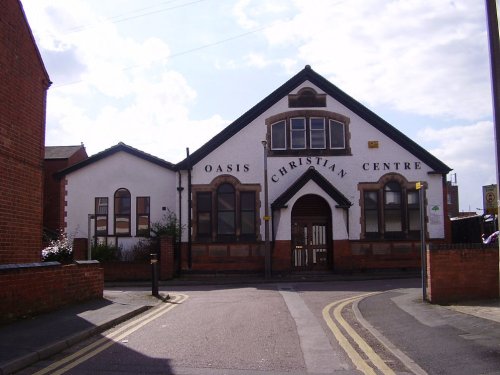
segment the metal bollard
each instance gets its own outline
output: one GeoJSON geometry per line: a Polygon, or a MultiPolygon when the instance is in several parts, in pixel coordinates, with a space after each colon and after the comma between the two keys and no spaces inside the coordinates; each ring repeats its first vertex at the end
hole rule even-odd
{"type": "Polygon", "coordinates": [[[158,279],[158,263],[157,254],[155,253],[151,253],[151,262],[152,282],[152,295],[157,297],[159,296],[158,279]]]}

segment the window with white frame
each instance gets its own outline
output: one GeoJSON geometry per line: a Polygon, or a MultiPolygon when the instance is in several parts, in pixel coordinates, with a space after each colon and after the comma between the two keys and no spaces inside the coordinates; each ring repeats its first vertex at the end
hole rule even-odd
{"type": "Polygon", "coordinates": [[[306,149],[306,118],[291,118],[290,129],[291,149],[306,149]]]}
{"type": "Polygon", "coordinates": [[[289,153],[295,154],[303,152],[314,155],[347,155],[351,153],[348,144],[347,125],[348,119],[340,115],[325,111],[292,111],[279,115],[273,116],[273,118],[266,120],[269,128],[270,153],[278,155],[289,153]],[[295,114],[303,114],[306,116],[292,116],[295,114]]]}
{"type": "Polygon", "coordinates": [[[345,127],[343,123],[335,120],[329,120],[330,146],[331,149],[345,149],[345,127]]]}
{"type": "Polygon", "coordinates": [[[326,149],[326,141],[325,122],[325,118],[310,118],[310,149],[326,149]]]}

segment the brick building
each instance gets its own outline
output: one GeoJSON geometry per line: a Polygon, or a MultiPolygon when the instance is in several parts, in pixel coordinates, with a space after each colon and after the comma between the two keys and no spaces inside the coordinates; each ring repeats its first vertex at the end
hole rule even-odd
{"type": "Polygon", "coordinates": [[[103,298],[103,271],[98,262],[78,262],[68,265],[63,265],[57,262],[40,263],[42,250],[44,159],[46,92],[51,83],[36,45],[21,4],[20,0],[3,0],[0,15],[0,108],[0,293],[0,323],[55,309],[65,305],[89,299],[103,298]]]}
{"type": "Polygon", "coordinates": [[[4,0],[2,4],[0,22],[0,105],[0,264],[40,261],[42,244],[43,176],[46,94],[51,83],[34,40],[21,4],[19,0],[4,0]]]}
{"type": "Polygon", "coordinates": [[[73,146],[45,146],[44,175],[44,215],[43,222],[44,230],[48,236],[52,236],[56,234],[65,227],[63,221],[64,209],[61,200],[64,189],[61,185],[61,180],[55,177],[54,174],[59,171],[75,164],[88,158],[84,145],[73,146]]]}

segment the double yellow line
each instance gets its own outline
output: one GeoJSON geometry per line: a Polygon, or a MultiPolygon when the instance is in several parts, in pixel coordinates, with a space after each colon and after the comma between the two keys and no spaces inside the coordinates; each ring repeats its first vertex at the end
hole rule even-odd
{"type": "Polygon", "coordinates": [[[346,322],[341,313],[345,306],[356,301],[380,292],[374,292],[348,298],[334,302],[326,306],[323,310],[323,316],[328,326],[343,349],[347,354],[357,369],[367,375],[377,375],[374,368],[369,365],[352,345],[346,336],[347,334],[371,362],[375,368],[384,374],[391,375],[395,375],[394,371],[388,367],[386,363],[377,355],[370,345],[368,345],[364,339],[360,337],[356,331],[346,322]],[[330,312],[332,308],[335,321],[333,320],[330,312]],[[341,331],[340,326],[345,331],[346,335],[341,331]]]}
{"type": "Polygon", "coordinates": [[[177,294],[166,303],[154,308],[148,313],[138,317],[132,320],[127,324],[114,331],[107,334],[105,336],[71,355],[62,359],[35,373],[34,375],[52,374],[57,375],[63,374],[73,368],[93,357],[131,334],[169,311],[186,300],[189,296],[182,294],[177,294]]]}

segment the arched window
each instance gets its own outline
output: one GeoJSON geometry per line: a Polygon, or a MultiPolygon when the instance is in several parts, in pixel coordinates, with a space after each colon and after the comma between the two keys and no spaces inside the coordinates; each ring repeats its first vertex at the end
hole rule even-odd
{"type": "Polygon", "coordinates": [[[120,236],[126,236],[130,235],[131,209],[131,196],[129,191],[125,188],[121,188],[116,191],[114,195],[114,223],[115,235],[120,236]]]}
{"type": "Polygon", "coordinates": [[[217,232],[218,236],[235,236],[236,222],[235,211],[236,207],[235,192],[234,188],[230,183],[225,183],[220,185],[217,191],[217,232]]]}

